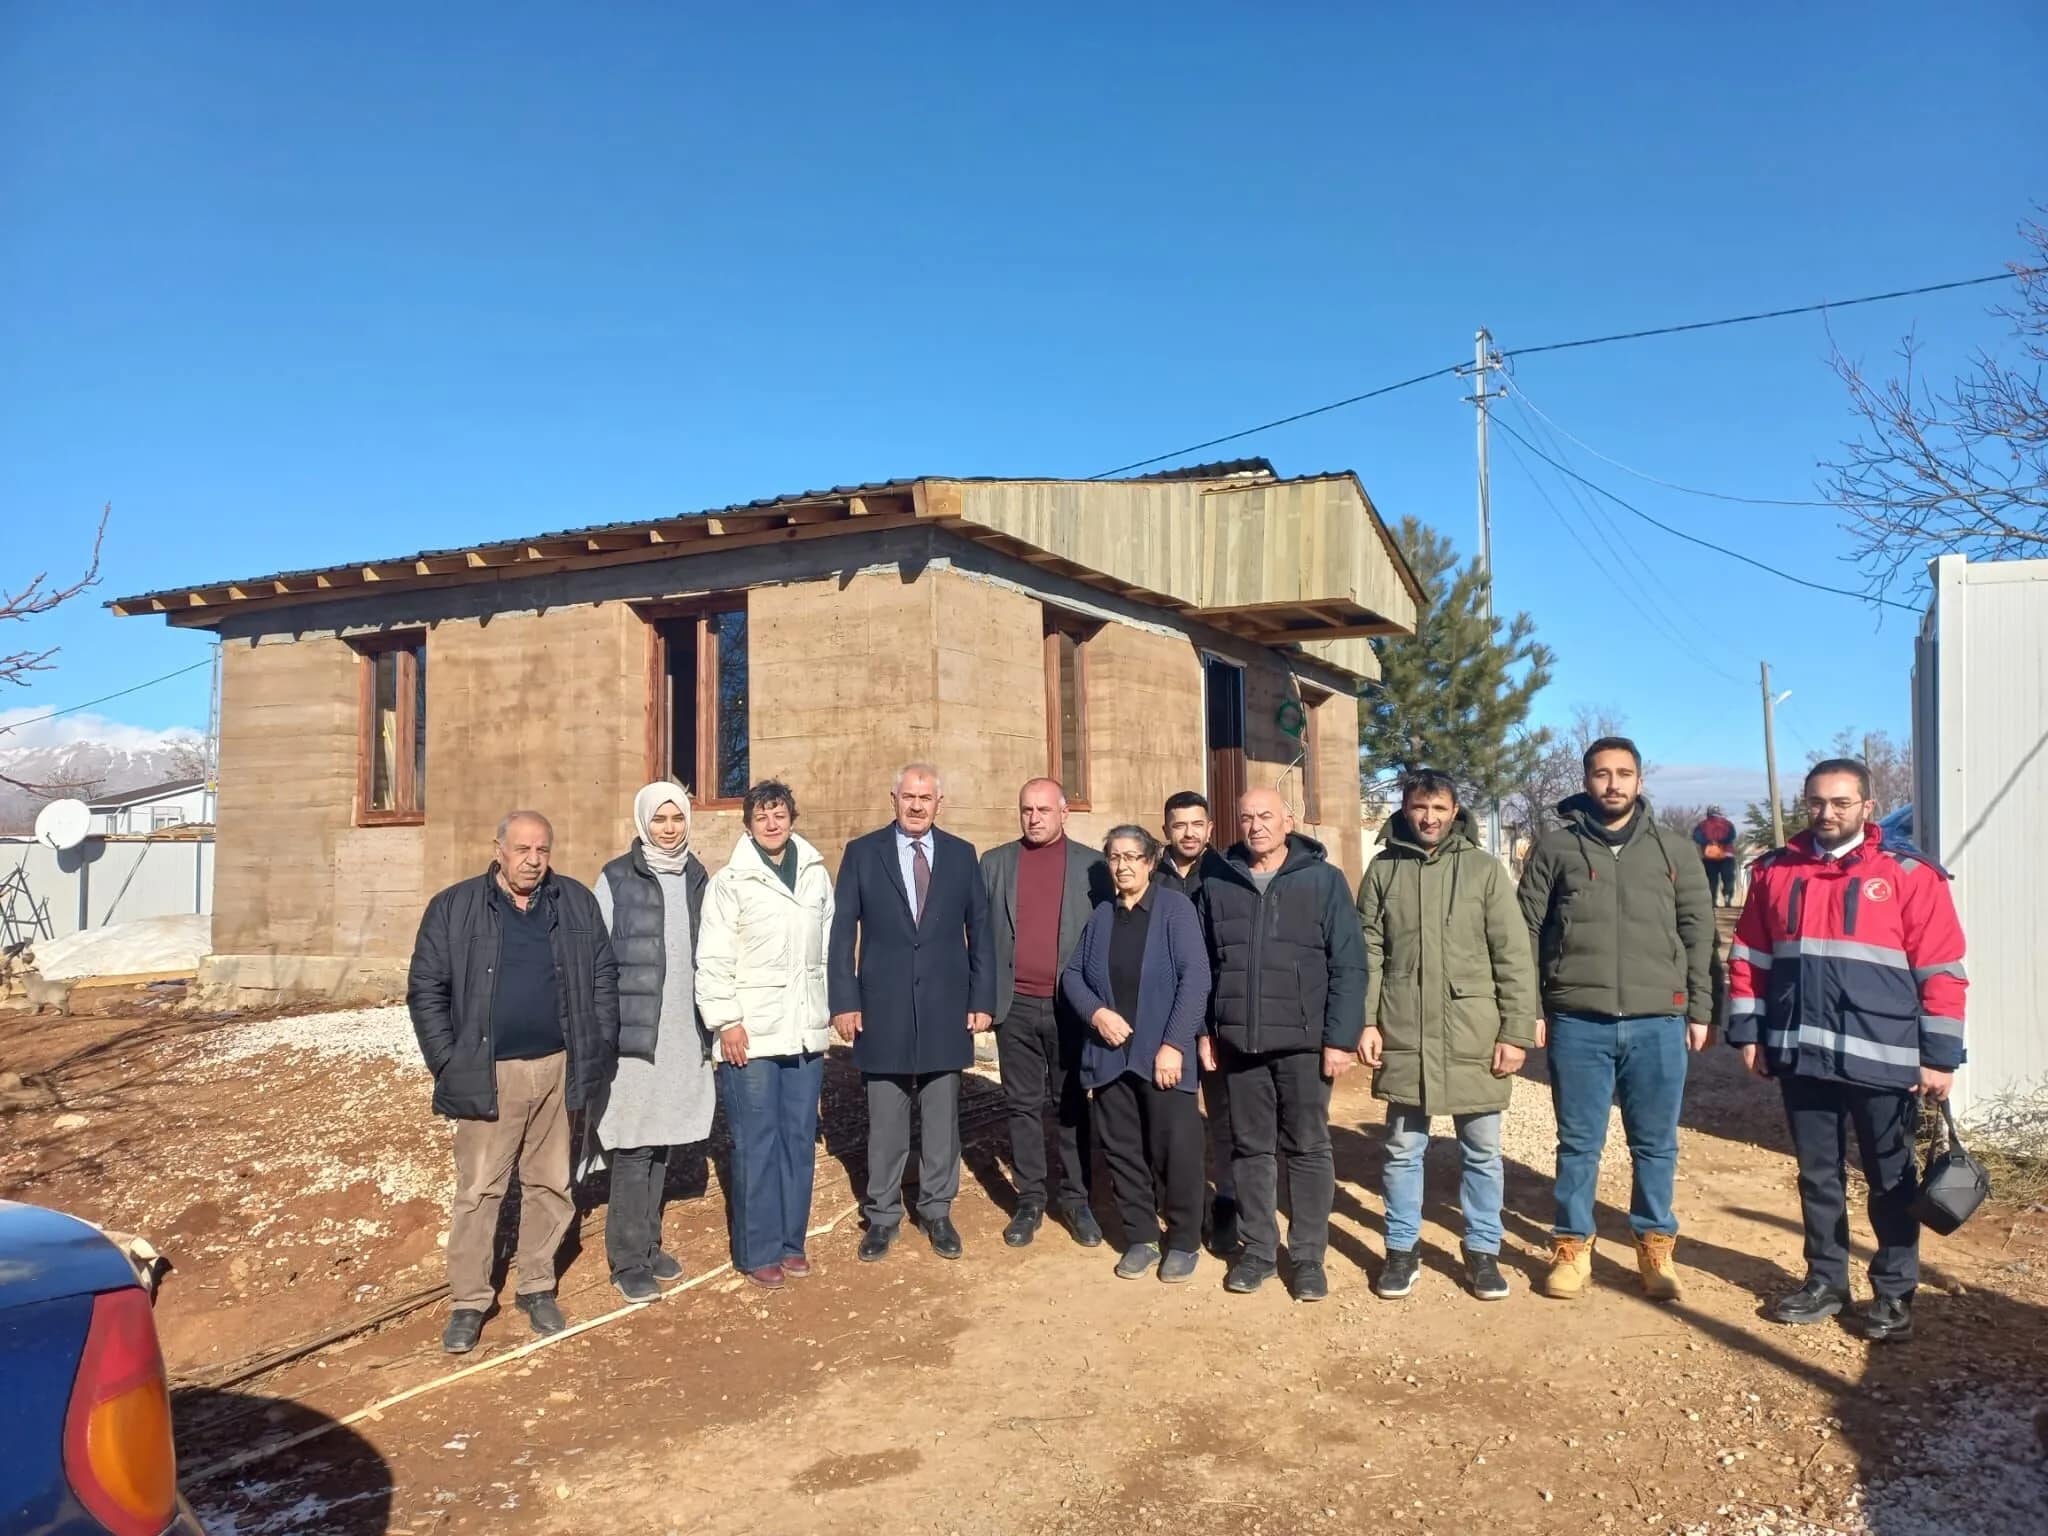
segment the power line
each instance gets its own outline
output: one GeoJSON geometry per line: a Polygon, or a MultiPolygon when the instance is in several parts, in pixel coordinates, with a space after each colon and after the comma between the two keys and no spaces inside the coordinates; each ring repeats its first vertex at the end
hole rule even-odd
{"type": "Polygon", "coordinates": [[[1460,365],[1452,364],[1407,379],[1232,433],[1130,463],[1090,476],[1089,480],[1102,480],[1171,459],[1181,457],[1408,388],[1455,373],[1460,365]]]}
{"type": "Polygon", "coordinates": [[[1594,567],[1613,584],[1615,590],[1643,619],[1650,629],[1673,646],[1679,653],[1728,681],[1739,684],[1743,682],[1701,655],[1655,608],[1653,598],[1622,561],[1620,554],[1601,536],[1620,574],[1616,575],[1580,534],[1549,494],[1527,461],[1511,443],[1508,450],[1545,506],[1594,567]]]}
{"type": "Polygon", "coordinates": [[[1701,321],[1511,349],[1502,353],[1502,359],[1692,332],[1822,312],[2018,279],[2026,269],[2007,270],[1994,274],[1856,297],[1701,321]]]}
{"type": "Polygon", "coordinates": [[[1802,587],[1918,614],[1919,610],[1911,605],[1817,582],[1793,574],[1665,523],[1544,453],[1503,420],[1498,423],[1501,428],[1554,468],[1643,521],[1677,538],[1728,557],[1802,587]]]}
{"type": "MultiPolygon", "coordinates": [[[[1503,361],[1523,356],[1699,331],[1877,303],[2020,278],[2032,269],[2015,269],[1978,277],[1761,312],[1512,349],[1498,354],[1503,361]]],[[[1092,480],[1104,479],[1198,452],[1455,374],[1470,365],[1454,362],[1428,372],[1231,433],[1129,463],[1088,477],[1092,480]]]]}
{"type": "Polygon", "coordinates": [[[214,664],[211,655],[205,660],[104,696],[26,719],[0,725],[0,738],[24,727],[84,710],[152,687],[214,664]]]}
{"type": "MultiPolygon", "coordinates": [[[[1711,645],[1720,647],[1730,655],[1746,660],[1718,631],[1697,616],[1692,605],[1684,601],[1649,563],[1610,515],[1575,482],[1567,479],[1562,481],[1569,497],[1582,511],[1605,547],[1614,553],[1617,563],[1625,566],[1630,559],[1650,584],[1668,600],[1669,610],[1684,618],[1711,645]]],[[[1732,682],[1747,683],[1717,666],[1703,661],[1703,665],[1732,682]]],[[[1560,460],[1567,456],[1552,437],[1548,437],[1560,460]]],[[[1532,430],[1547,437],[1547,429],[1539,423],[1532,430]]],[[[1517,399],[1518,410],[1523,403],[1517,399]]]]}
{"type": "Polygon", "coordinates": [[[1638,470],[1599,451],[1561,426],[1536,403],[1510,374],[1509,386],[1519,403],[1527,408],[1553,431],[1593,457],[1633,477],[1666,489],[1709,499],[1745,505],[1833,509],[1842,504],[1829,501],[1755,497],[1720,492],[1683,485],[1638,470]]]}

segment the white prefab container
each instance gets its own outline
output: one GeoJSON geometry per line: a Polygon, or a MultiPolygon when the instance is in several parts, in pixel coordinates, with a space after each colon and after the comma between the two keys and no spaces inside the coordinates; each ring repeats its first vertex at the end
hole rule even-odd
{"type": "Polygon", "coordinates": [[[1917,639],[1913,680],[1914,840],[1953,873],[1955,899],[1968,944],[1967,1065],[1957,1079],[1956,1109],[1965,1118],[2004,1094],[2048,1085],[2048,883],[2042,876],[2048,853],[2048,559],[1974,563],[1959,555],[1931,561],[1933,593],[1917,639]]]}

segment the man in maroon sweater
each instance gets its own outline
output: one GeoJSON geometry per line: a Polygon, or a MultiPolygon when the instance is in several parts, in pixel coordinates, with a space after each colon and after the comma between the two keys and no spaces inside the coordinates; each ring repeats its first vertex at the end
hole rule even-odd
{"type": "Polygon", "coordinates": [[[1004,1238],[1014,1248],[1030,1244],[1051,1202],[1044,1108],[1049,1097],[1057,1105],[1056,1140],[1060,1165],[1057,1210],[1078,1243],[1093,1247],[1102,1241],[1102,1231],[1089,1206],[1091,1151],[1086,1091],[1080,1076],[1083,1024],[1058,997],[1058,977],[1077,945],[1097,902],[1109,896],[1107,869],[1099,853],[1065,837],[1068,806],[1060,785],[1049,777],[1028,781],[1019,792],[1020,839],[990,850],[980,862],[990,907],[997,959],[995,1019],[999,1064],[1007,1101],[1017,1206],[1004,1238]]]}

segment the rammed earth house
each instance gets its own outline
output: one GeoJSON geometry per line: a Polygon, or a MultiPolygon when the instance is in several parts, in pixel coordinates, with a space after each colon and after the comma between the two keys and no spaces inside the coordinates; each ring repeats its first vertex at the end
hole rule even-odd
{"type": "Polygon", "coordinates": [[[1356,476],[1347,472],[1282,479],[1261,459],[1118,481],[913,479],[779,497],[732,508],[137,595],[109,606],[220,634],[224,650],[214,947],[201,986],[228,1002],[299,993],[362,999],[398,988],[425,897],[485,864],[496,818],[514,805],[540,808],[555,821],[557,867],[585,881],[631,838],[630,797],[650,777],[674,776],[696,795],[695,844],[715,869],[740,835],[738,797],[750,782],[774,775],[796,789],[804,831],[834,862],[846,839],[887,821],[893,771],[911,757],[935,760],[945,773],[943,825],[985,847],[1015,836],[1014,796],[1024,778],[1049,772],[1068,786],[1076,836],[1093,840],[1120,819],[1156,825],[1169,792],[1197,786],[1223,807],[1248,785],[1277,785],[1353,878],[1360,864],[1355,695],[1378,671],[1367,637],[1413,632],[1419,590],[1356,476]]]}

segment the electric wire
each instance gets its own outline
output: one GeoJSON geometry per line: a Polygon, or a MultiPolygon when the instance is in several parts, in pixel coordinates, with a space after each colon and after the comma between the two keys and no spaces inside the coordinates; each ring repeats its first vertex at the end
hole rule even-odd
{"type": "Polygon", "coordinates": [[[0,724],[0,739],[21,728],[82,711],[129,695],[213,665],[212,656],[204,660],[103,696],[25,719],[0,724]]]}
{"type": "MultiPolygon", "coordinates": [[[[1711,626],[1696,615],[1692,608],[1650,564],[1609,514],[1573,480],[1561,479],[1568,496],[1582,511],[1605,547],[1614,552],[1617,563],[1625,564],[1631,560],[1653,588],[1667,600],[1668,606],[1658,610],[1668,616],[1674,613],[1702,637],[1709,646],[1717,647],[1742,662],[1749,660],[1711,626]]],[[[1560,460],[1568,462],[1568,455],[1539,424],[1531,429],[1549,442],[1560,460]]],[[[1731,675],[1718,668],[1710,668],[1726,678],[1731,675]]]]}
{"type": "MultiPolygon", "coordinates": [[[[2031,269],[2015,267],[1998,273],[1811,304],[1510,349],[1497,354],[1504,361],[1546,353],[1716,329],[1932,294],[2037,275],[2031,269]]],[[[1457,362],[1355,395],[1316,406],[1283,417],[1113,468],[1088,477],[1091,481],[1104,479],[1198,452],[1416,386],[1438,378],[1469,371],[1472,365],[1457,362]]]]}
{"type": "Polygon", "coordinates": [[[2032,274],[2032,269],[2014,268],[1991,274],[1839,300],[1832,300],[1747,314],[1510,349],[1499,354],[1503,359],[1708,330],[1859,306],[2001,282],[2013,281],[2032,274]]]}
{"type": "Polygon", "coordinates": [[[1251,427],[1100,472],[1087,478],[1092,481],[1114,477],[1170,459],[1178,458],[1405,389],[1457,373],[1460,364],[1450,364],[1432,371],[1251,427]]]}
{"type": "Polygon", "coordinates": [[[1632,515],[1670,535],[1728,557],[1801,587],[1917,614],[1921,611],[1913,605],[1834,586],[1798,576],[1750,556],[1685,531],[1660,520],[1540,450],[1506,421],[1496,418],[1496,423],[1506,433],[1553,467],[1632,515]]]}
{"type": "MultiPolygon", "coordinates": [[[[1551,496],[1529,463],[1513,445],[1509,444],[1509,452],[1545,507],[1596,569],[1656,634],[1689,660],[1729,682],[1740,685],[1743,681],[1698,653],[1697,648],[1671,625],[1669,619],[1660,615],[1639,580],[1623,565],[1618,576],[1584,538],[1551,496]]],[[[1609,554],[1619,566],[1619,558],[1610,547],[1609,554]]]]}
{"type": "Polygon", "coordinates": [[[1646,473],[1603,453],[1569,431],[1540,407],[1509,371],[1506,385],[1516,401],[1555,433],[1598,460],[1633,477],[1668,490],[1719,501],[1758,506],[1831,509],[1845,504],[1824,500],[1757,497],[1721,492],[1681,484],[1646,473]]]}

